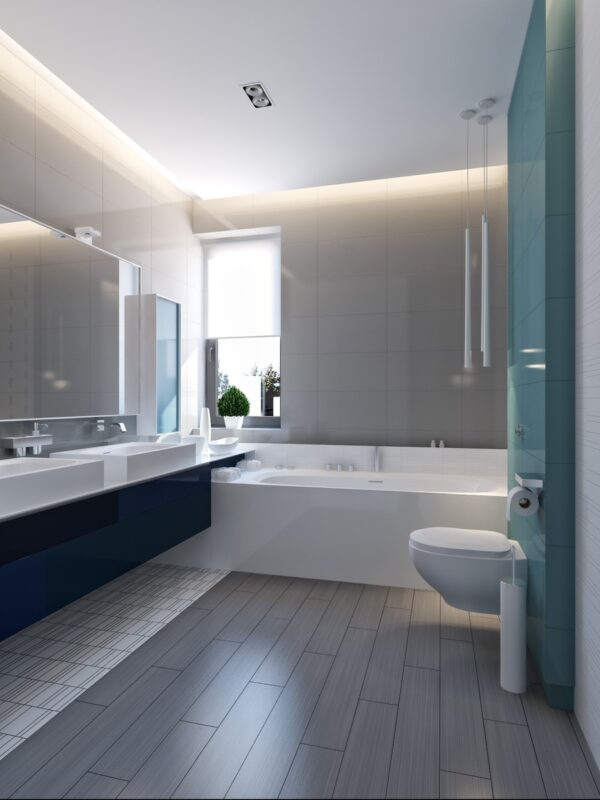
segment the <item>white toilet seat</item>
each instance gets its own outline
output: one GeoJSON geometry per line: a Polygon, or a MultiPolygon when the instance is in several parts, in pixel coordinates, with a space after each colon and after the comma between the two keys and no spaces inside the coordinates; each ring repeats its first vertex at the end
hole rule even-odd
{"type": "Polygon", "coordinates": [[[456,556],[471,557],[482,556],[488,558],[502,557],[511,552],[511,542],[502,533],[486,530],[471,530],[443,527],[432,527],[413,531],[410,537],[411,543],[424,551],[456,556]]]}
{"type": "Polygon", "coordinates": [[[414,530],[410,535],[409,550],[411,559],[416,569],[432,588],[439,592],[449,605],[472,612],[498,614],[500,609],[500,584],[502,580],[512,580],[513,568],[518,582],[527,582],[527,559],[519,543],[496,531],[441,527],[414,530]]]}

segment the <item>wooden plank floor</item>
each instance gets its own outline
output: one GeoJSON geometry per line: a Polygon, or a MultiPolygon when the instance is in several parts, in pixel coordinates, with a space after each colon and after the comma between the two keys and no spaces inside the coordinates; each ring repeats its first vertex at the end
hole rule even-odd
{"type": "Polygon", "coordinates": [[[0,797],[271,798],[600,797],[570,715],[549,708],[535,683],[522,698],[503,692],[498,683],[499,633],[497,618],[450,610],[436,593],[232,573],[215,586],[24,742],[0,761],[0,797]]]}

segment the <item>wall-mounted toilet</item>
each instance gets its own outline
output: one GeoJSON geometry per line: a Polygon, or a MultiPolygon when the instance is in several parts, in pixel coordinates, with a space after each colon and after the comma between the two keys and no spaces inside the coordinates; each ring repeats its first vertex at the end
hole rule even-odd
{"type": "Polygon", "coordinates": [[[515,551],[515,573],[518,581],[527,581],[527,559],[519,543],[498,532],[441,527],[433,527],[413,531],[410,536],[409,548],[412,562],[419,573],[451,606],[473,612],[498,614],[500,610],[500,583],[502,579],[510,579],[512,574],[512,546],[515,551]]]}

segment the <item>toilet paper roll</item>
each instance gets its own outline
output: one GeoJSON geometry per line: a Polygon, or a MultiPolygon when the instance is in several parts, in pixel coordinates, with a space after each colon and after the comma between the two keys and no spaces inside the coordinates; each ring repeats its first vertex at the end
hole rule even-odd
{"type": "Polygon", "coordinates": [[[510,521],[513,512],[520,516],[530,516],[535,514],[538,510],[539,506],[539,502],[537,494],[529,489],[519,486],[515,486],[509,492],[507,498],[507,520],[510,521]]]}

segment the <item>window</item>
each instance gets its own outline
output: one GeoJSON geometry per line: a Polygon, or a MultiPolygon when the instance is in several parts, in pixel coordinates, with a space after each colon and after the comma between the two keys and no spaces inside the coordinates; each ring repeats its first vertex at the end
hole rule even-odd
{"type": "Polygon", "coordinates": [[[207,389],[208,403],[215,425],[224,424],[217,412],[217,401],[227,388],[234,385],[246,394],[250,403],[250,413],[245,423],[246,427],[278,427],[280,423],[280,240],[272,235],[214,240],[204,247],[207,282],[207,389]]]}

